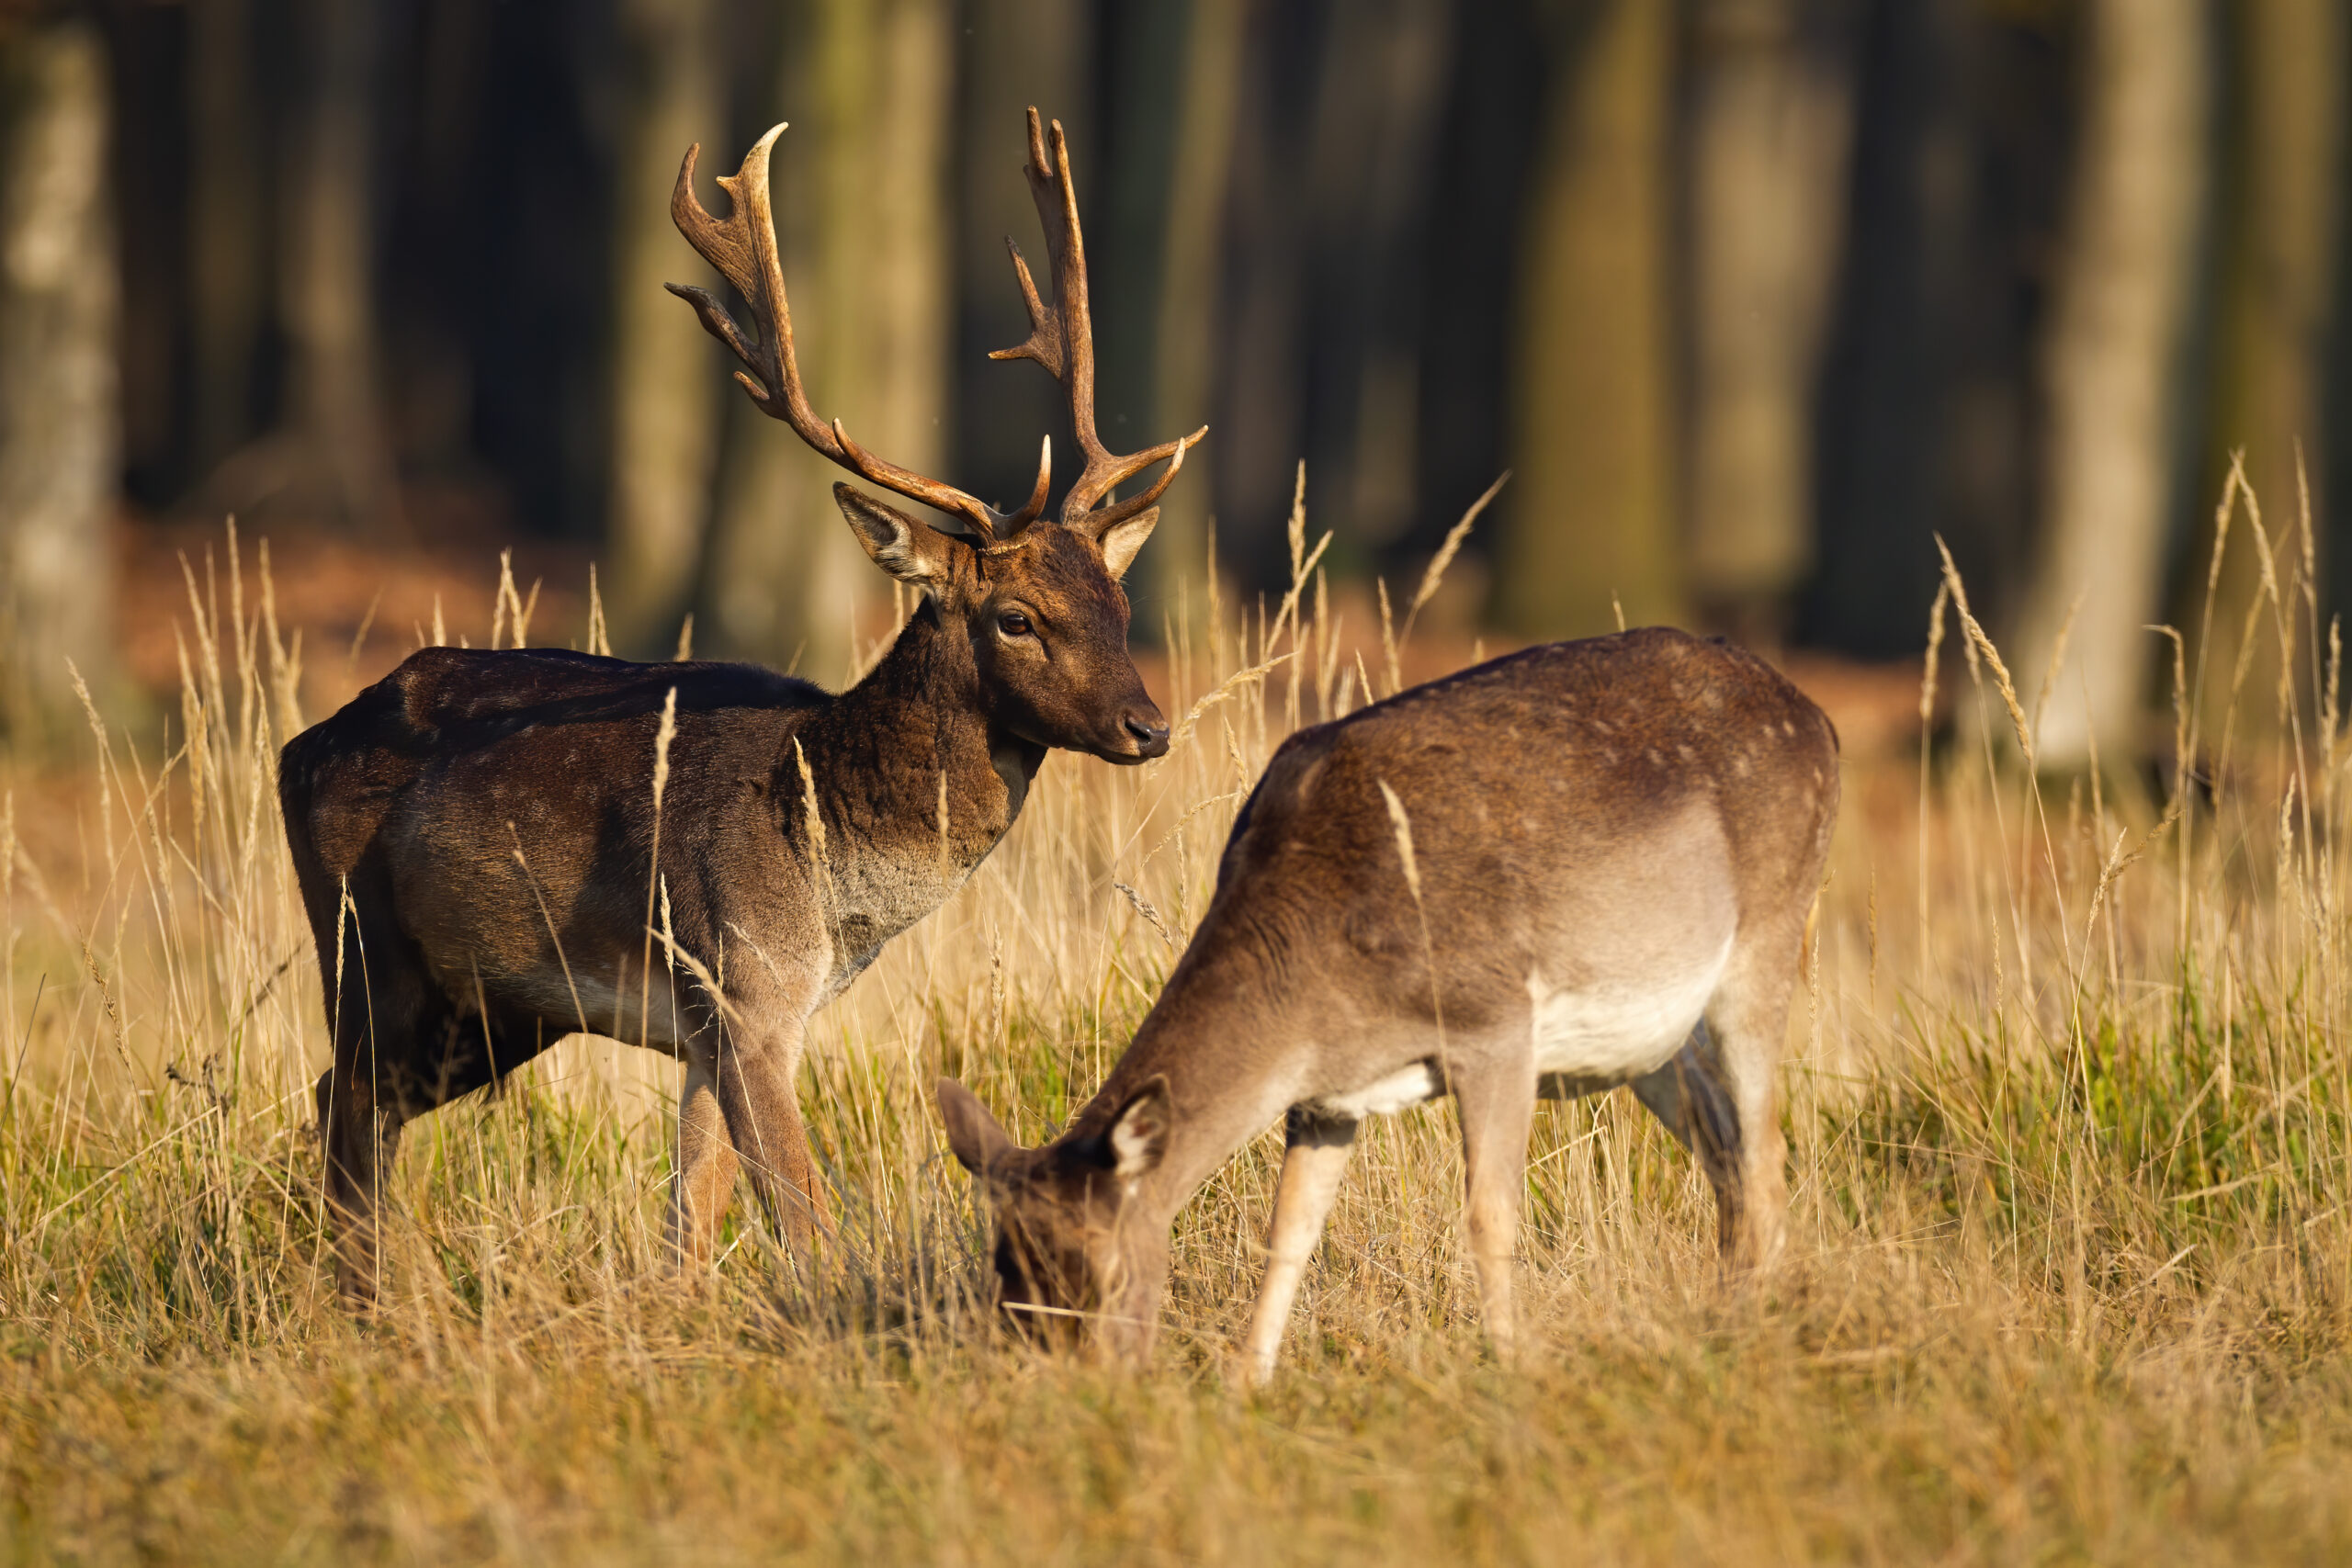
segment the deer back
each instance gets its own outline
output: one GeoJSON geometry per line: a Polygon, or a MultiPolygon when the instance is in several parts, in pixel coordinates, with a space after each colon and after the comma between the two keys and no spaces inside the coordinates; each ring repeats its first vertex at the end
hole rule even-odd
{"type": "Polygon", "coordinates": [[[1307,983],[1318,973],[1373,1011],[1429,1011],[1431,961],[1452,1025],[1473,1029],[1495,1005],[1524,995],[1532,963],[1577,953],[1589,971],[1606,967],[1611,953],[1696,939],[1728,923],[1808,904],[1837,801],[1836,735],[1820,710],[1770,667],[1733,646],[1661,628],[1535,648],[1408,691],[1343,719],[1301,731],[1278,750],[1237,821],[1220,864],[1217,893],[1196,942],[1239,945],[1307,983]],[[1410,839],[1416,876],[1405,875],[1402,843],[1410,839]]]}

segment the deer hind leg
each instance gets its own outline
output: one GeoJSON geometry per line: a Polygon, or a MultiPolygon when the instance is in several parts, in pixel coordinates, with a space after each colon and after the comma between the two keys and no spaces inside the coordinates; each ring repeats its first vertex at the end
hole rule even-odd
{"type": "Polygon", "coordinates": [[[1719,1247],[1728,1256],[1736,1243],[1740,1215],[1743,1142],[1736,1108],[1724,1085],[1713,1041],[1702,1021],[1678,1054],[1662,1067],[1632,1082],[1636,1096],[1693,1156],[1714,1193],[1717,1201],[1719,1247]]]}
{"type": "Polygon", "coordinates": [[[679,1105],[677,1162],[669,1226],[669,1239],[673,1258],[680,1269],[700,1269],[710,1265],[719,1230],[731,1200],[740,1164],[719,1101],[716,1065],[706,1057],[691,1056],[679,1105]]]}
{"type": "Polygon", "coordinates": [[[1734,1274],[1770,1269],[1786,1244],[1786,1146],[1780,1118],[1781,1067],[1784,1057],[1789,1005],[1796,976],[1797,933],[1792,927],[1781,937],[1743,942],[1707,1010],[1706,1026],[1714,1044],[1713,1062],[1705,1064],[1707,1076],[1729,1101],[1736,1140],[1722,1157],[1734,1175],[1717,1187],[1724,1265],[1734,1274]]]}
{"type": "Polygon", "coordinates": [[[384,1184],[400,1152],[400,1133],[412,1110],[400,1090],[408,1059],[425,1030],[417,1007],[397,983],[381,987],[381,995],[348,999],[336,1021],[334,1064],[318,1080],[318,1126],[327,1166],[327,1228],[334,1242],[334,1282],[345,1302],[361,1308],[377,1301],[384,1184]]]}
{"type": "Polygon", "coordinates": [[[319,1079],[315,1090],[324,1156],[327,1222],[334,1243],[339,1292],[350,1305],[366,1306],[377,1297],[382,1187],[397,1152],[401,1130],[412,1109],[401,1089],[420,1043],[434,1033],[428,1026],[431,1005],[422,974],[389,942],[371,950],[372,979],[359,963],[357,932],[349,933],[343,996],[328,998],[334,1026],[334,1064],[319,1079]]]}
{"type": "Polygon", "coordinates": [[[315,1089],[324,1153],[326,1216],[334,1250],[338,1293],[349,1306],[371,1305],[378,1296],[381,1184],[396,1155],[401,1122],[396,1108],[383,1101],[365,1075],[349,1076],[332,1068],[321,1076],[315,1089]]]}
{"type": "Polygon", "coordinates": [[[1518,1337],[1513,1287],[1512,1258],[1520,1217],[1537,1084],[1532,1065],[1516,1064],[1486,1068],[1455,1084],[1465,1168],[1465,1209],[1467,1238],[1479,1281],[1483,1321],[1489,1342],[1499,1359],[1508,1361],[1516,1354],[1518,1337]]]}
{"type": "Polygon", "coordinates": [[[1349,1159],[1359,1124],[1356,1121],[1318,1116],[1302,1107],[1293,1107],[1287,1116],[1285,1156],[1278,1186],[1269,1241],[1269,1264],[1255,1303],[1247,1341],[1247,1375],[1250,1382],[1261,1385],[1272,1378],[1284,1332],[1304,1272],[1321,1235],[1349,1159]]]}

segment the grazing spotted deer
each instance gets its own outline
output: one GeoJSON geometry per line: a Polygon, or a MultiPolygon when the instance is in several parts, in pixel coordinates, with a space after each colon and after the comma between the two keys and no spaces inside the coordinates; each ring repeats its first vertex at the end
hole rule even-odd
{"type": "Polygon", "coordinates": [[[1038,1150],[1014,1147],[977,1098],[951,1078],[937,1087],[950,1147],[991,1199],[1001,1299],[1048,1331],[1136,1358],[1152,1343],[1174,1215],[1225,1159],[1286,1111],[1287,1147],[1248,1351],[1252,1376],[1270,1376],[1292,1304],[1363,1119],[1451,1092],[1457,1101],[1466,1173],[1467,1231],[1489,1339],[1507,1355],[1515,1337],[1510,1265],[1534,1101],[1628,1085],[1698,1158],[1717,1196],[1720,1246],[1732,1268],[1769,1263],[1782,1243],[1786,1198],[1776,1082],[1804,925],[1824,866],[1838,796],[1836,734],[1819,708],[1758,660],[1723,643],[1656,629],[1529,649],[1411,690],[1285,741],[1238,817],[1202,925],[1123,1059],[1060,1136],[1038,1150]]]}
{"type": "Polygon", "coordinates": [[[876,457],[811,411],[799,378],[768,197],[772,130],[721,184],[733,204],[722,223],[695,199],[690,149],[672,198],[678,228],[757,312],[755,339],[706,290],[672,286],[747,367],[741,380],[758,406],[854,475],[956,518],[963,531],[944,532],[843,483],[833,492],[853,532],[878,567],[919,593],[918,608],[873,671],[841,695],[756,667],[718,663],[639,664],[556,650],[424,650],[283,750],[280,784],[288,835],[322,960],[334,1060],[316,1089],[345,1293],[372,1296],[379,1188],[404,1122],[502,1077],[567,1032],[599,1033],[685,1059],[671,1234],[683,1260],[707,1259],[741,1164],[777,1228],[797,1243],[830,1226],[793,1090],[807,1021],[873,960],[883,943],[941,905],[1009,830],[1050,747],[1129,764],[1165,753],[1169,730],[1130,660],[1122,574],[1155,525],[1158,500],[1203,432],[1129,455],[1113,455],[1097,437],[1085,256],[1063,132],[1031,110],[1026,173],[1046,233],[1055,301],[1046,305],[1013,249],[1033,335],[996,357],[1033,359],[1064,383],[1084,465],[1053,522],[1046,523],[1050,444],[1026,502],[1011,513],[876,457]],[[1114,502],[1112,491],[1163,461],[1158,479],[1114,502]]]}

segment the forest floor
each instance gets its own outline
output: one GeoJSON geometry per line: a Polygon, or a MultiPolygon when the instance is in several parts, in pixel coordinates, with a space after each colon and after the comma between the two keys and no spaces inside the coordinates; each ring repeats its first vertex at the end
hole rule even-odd
{"type": "Polygon", "coordinates": [[[320,979],[277,818],[269,760],[305,701],[272,649],[250,552],[224,610],[178,608],[191,658],[165,743],[111,726],[98,760],[70,774],[0,776],[0,1556],[13,1562],[2340,1562],[2352,1554],[2352,1015],[2336,716],[2307,709],[2278,724],[2188,716],[2237,749],[2184,799],[2128,781],[2032,779],[1984,648],[1950,640],[1935,754],[1886,716],[1849,724],[1845,810],[1789,1035],[1792,1256],[1766,1284],[1725,1290],[1712,1260],[1713,1203],[1687,1158],[1625,1094],[1543,1109],[1531,1151],[1519,1283],[1532,1347],[1508,1371],[1484,1351],[1458,1231],[1459,1152],[1446,1104],[1382,1122],[1363,1140],[1270,1390],[1244,1392],[1231,1363],[1258,1272],[1281,1137],[1269,1128],[1180,1217],[1165,1333],[1151,1368],[1128,1375],[1046,1355],[1006,1334],[989,1304],[984,1214],[939,1137],[928,1085],[957,1073],[1031,1143],[1087,1098],[1134,1029],[1204,905],[1239,795],[1286,731],[1392,687],[1384,650],[1358,662],[1309,588],[1279,627],[1211,605],[1152,677],[1182,733],[1168,760],[1131,771],[1056,755],[1015,832],[950,905],[905,937],[821,1020],[801,1095],[842,1223],[834,1247],[795,1262],[740,1214],[714,1276],[682,1283],[662,1264],[672,1064],[581,1038],[410,1130],[395,1182],[381,1308],[355,1320],[328,1286],[308,1089],[324,1057],[320,979]]]}

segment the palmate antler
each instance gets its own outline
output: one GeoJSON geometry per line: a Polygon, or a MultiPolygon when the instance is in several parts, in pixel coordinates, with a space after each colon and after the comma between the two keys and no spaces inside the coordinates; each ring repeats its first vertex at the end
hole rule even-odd
{"type": "Polygon", "coordinates": [[[1036,107],[1028,109],[1029,158],[1024,169],[1046,238],[1056,302],[1044,304],[1018,245],[1006,241],[1033,326],[1030,337],[1022,344],[990,354],[992,359],[1032,359],[1063,383],[1085,466],[1061,507],[1060,522],[1097,535],[1152,506],[1180,472],[1186,450],[1205,436],[1206,425],[1191,434],[1134,454],[1114,456],[1101,442],[1096,424],[1093,351],[1083,241],[1063,127],[1054,120],[1047,140],[1036,107]],[[1169,465],[1156,481],[1136,496],[1097,510],[1104,495],[1153,464],[1164,460],[1169,465]]]}
{"type": "MultiPolygon", "coordinates": [[[[769,160],[781,123],[752,146],[736,174],[718,180],[731,199],[731,213],[723,223],[702,208],[691,186],[700,146],[688,149],[673,192],[671,215],[688,243],[743,296],[762,322],[754,342],[707,289],[672,284],[665,287],[693,305],[705,327],[747,367],[735,377],[764,412],[787,423],[810,447],[869,481],[961,519],[989,545],[1010,541],[1043,514],[1051,484],[1050,436],[1045,440],[1033,491],[1021,509],[1001,513],[960,490],[890,464],[856,446],[837,420],[827,423],[811,410],[798,376],[789,311],[770,208],[769,160]]],[[[1026,343],[990,357],[1034,359],[1063,383],[1085,466],[1061,508],[1059,522],[1097,537],[1153,505],[1181,469],[1185,453],[1207,430],[1128,456],[1109,453],[1099,438],[1094,410],[1094,367],[1083,243],[1063,131],[1057,120],[1051,127],[1050,152],[1037,110],[1029,109],[1027,175],[1046,236],[1056,302],[1045,305],[1017,246],[1008,242],[1034,330],[1026,343]],[[1169,465],[1157,480],[1136,497],[1106,506],[1099,504],[1115,487],[1163,459],[1169,465]]]]}
{"type": "Polygon", "coordinates": [[[762,321],[758,341],[750,340],[721,302],[705,288],[671,284],[664,287],[694,306],[705,328],[728,347],[749,370],[735,375],[763,412],[787,423],[805,443],[836,463],[876,485],[962,519],[987,544],[1011,539],[1044,513],[1051,480],[1050,436],[1044,445],[1033,493],[1018,511],[1003,513],[961,490],[898,467],[861,448],[838,421],[822,422],[810,407],[797,371],[791,321],[770,206],[769,154],[786,126],[778,123],[752,147],[736,174],[717,181],[731,198],[731,213],[723,223],[703,209],[692,187],[699,144],[686,152],[672,198],[672,218],[689,243],[744,297],[762,321]]]}

